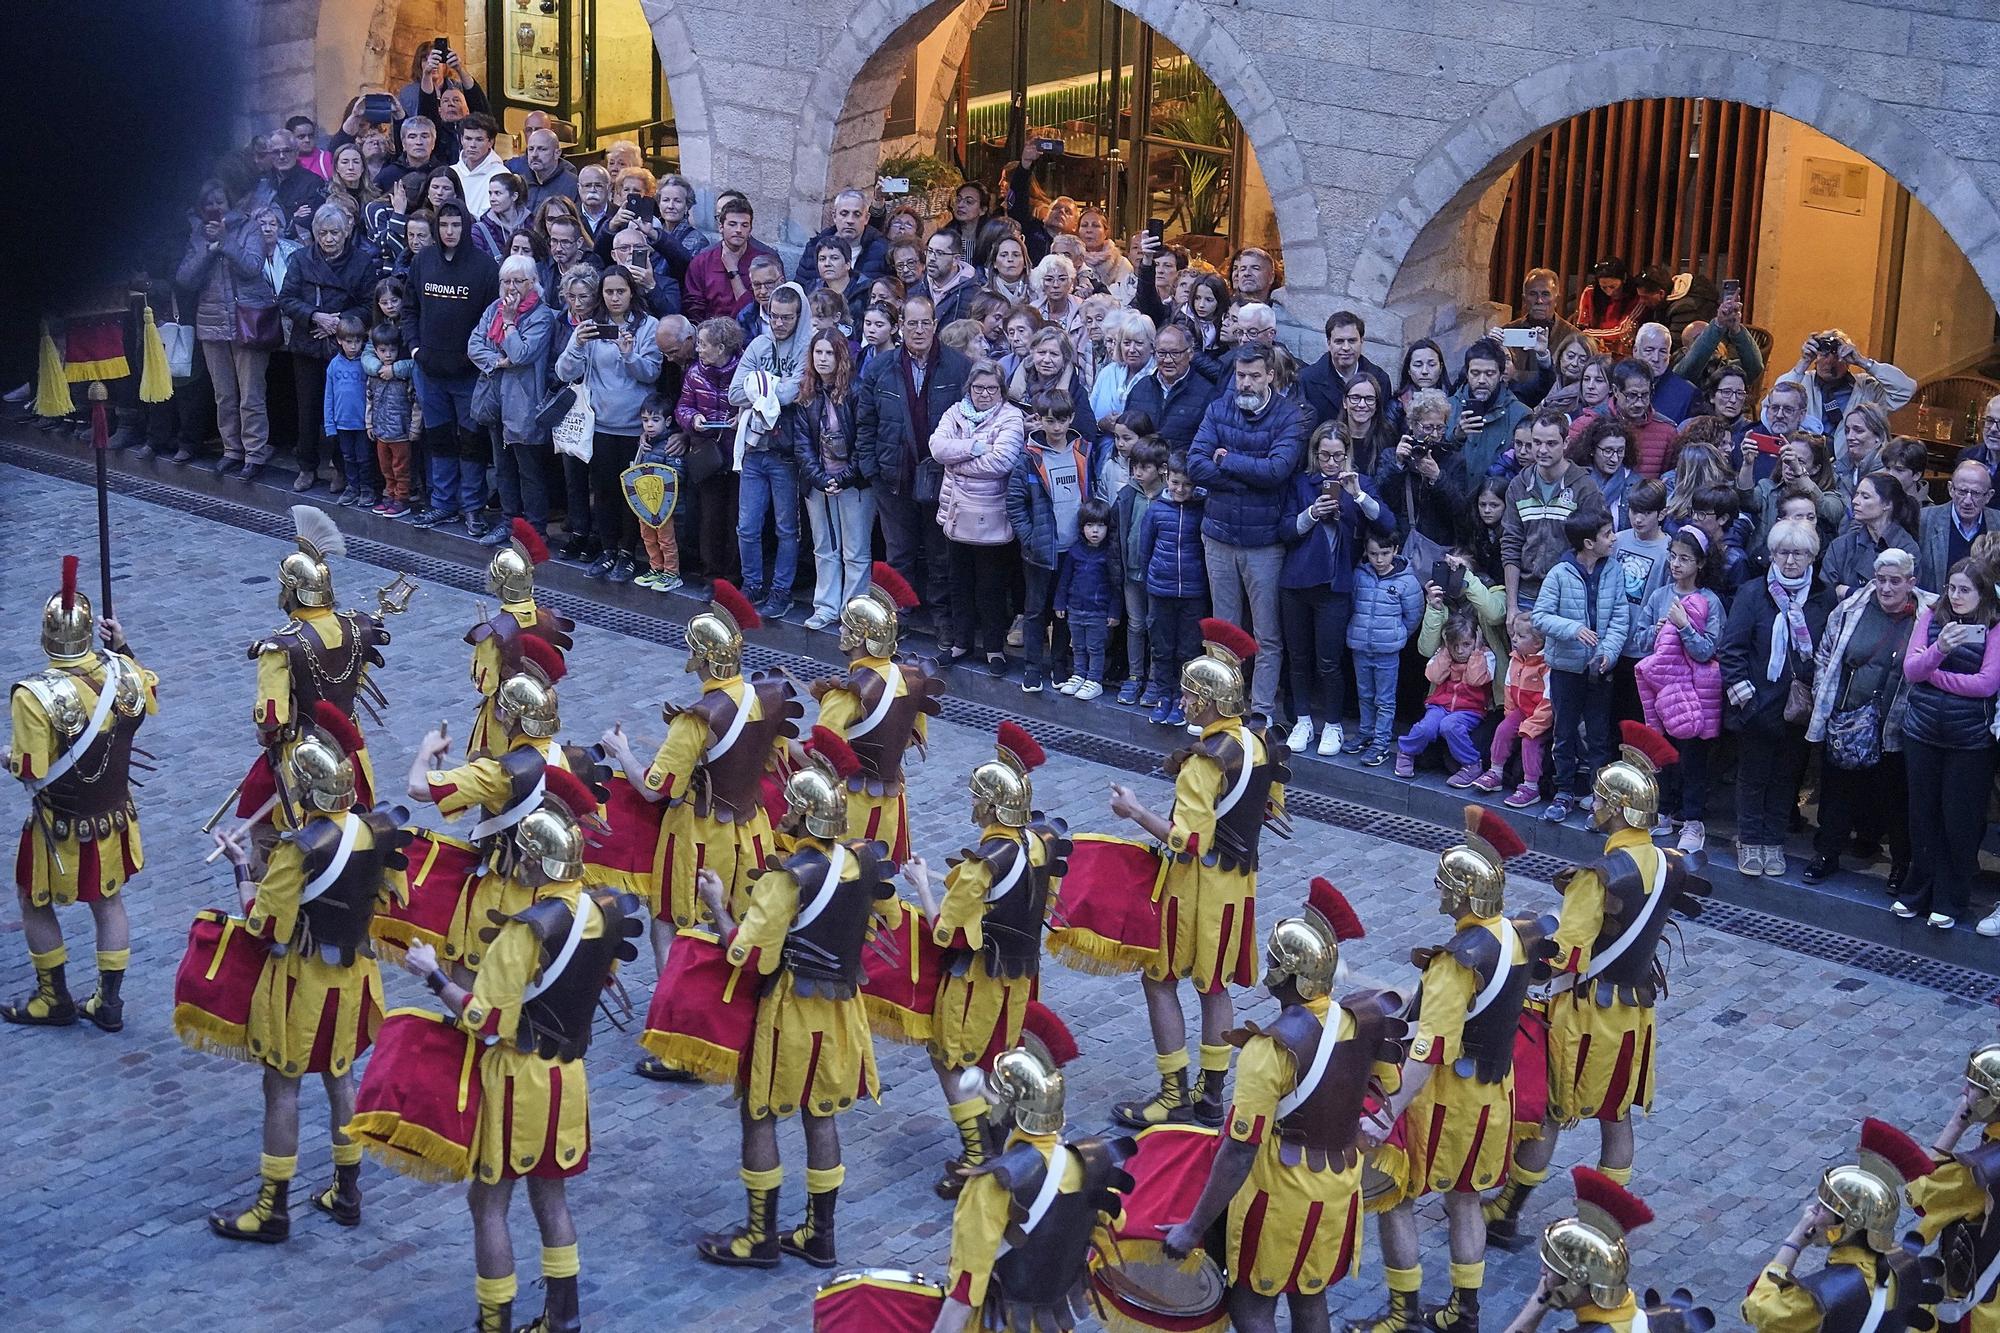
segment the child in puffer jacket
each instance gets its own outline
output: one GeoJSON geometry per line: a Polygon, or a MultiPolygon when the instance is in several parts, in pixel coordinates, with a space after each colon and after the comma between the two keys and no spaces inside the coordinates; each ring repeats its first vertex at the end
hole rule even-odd
{"type": "Polygon", "coordinates": [[[1511,808],[1523,808],[1538,803],[1545,750],[1544,738],[1553,724],[1553,707],[1547,692],[1548,667],[1543,654],[1544,638],[1527,613],[1514,615],[1510,627],[1510,660],[1506,686],[1505,713],[1490,745],[1489,766],[1471,785],[1487,793],[1497,792],[1504,783],[1504,771],[1518,738],[1523,779],[1503,802],[1511,808]]]}
{"type": "Polygon", "coordinates": [[[1671,739],[1681,758],[1662,775],[1660,810],[1682,820],[1678,849],[1691,855],[1705,848],[1705,810],[1710,755],[1723,726],[1724,691],[1717,649],[1725,614],[1716,589],[1723,577],[1719,560],[1711,557],[1711,537],[1692,523],[1677,531],[1669,546],[1668,582],[1648,598],[1631,633],[1642,655],[1634,670],[1645,722],[1671,739]]]}
{"type": "Polygon", "coordinates": [[[1442,740],[1458,767],[1447,783],[1456,788],[1469,787],[1480,774],[1479,751],[1472,738],[1490,703],[1489,689],[1493,675],[1493,660],[1481,642],[1476,615],[1468,609],[1457,613],[1446,626],[1443,646],[1429,659],[1424,673],[1431,686],[1423,717],[1399,740],[1394,772],[1400,778],[1414,777],[1415,762],[1435,741],[1442,740]]]}
{"type": "Polygon", "coordinates": [[[1168,459],[1165,489],[1149,502],[1141,518],[1139,544],[1146,553],[1145,582],[1150,609],[1151,680],[1142,707],[1151,699],[1150,722],[1179,728],[1187,723],[1180,704],[1179,677],[1183,665],[1201,650],[1199,621],[1208,613],[1208,589],[1203,545],[1200,532],[1206,502],[1188,476],[1185,450],[1174,450],[1168,459]]]}
{"type": "Polygon", "coordinates": [[[1394,541],[1371,534],[1366,542],[1364,559],[1355,572],[1352,613],[1348,624],[1346,642],[1355,667],[1360,707],[1360,725],[1342,750],[1347,753],[1361,752],[1361,763],[1375,768],[1389,759],[1396,705],[1396,689],[1399,657],[1423,615],[1424,595],[1417,576],[1397,551],[1394,541]]]}

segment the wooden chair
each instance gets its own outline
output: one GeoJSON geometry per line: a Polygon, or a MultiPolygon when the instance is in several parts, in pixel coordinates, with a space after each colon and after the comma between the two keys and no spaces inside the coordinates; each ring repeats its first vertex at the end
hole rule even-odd
{"type": "MultiPolygon", "coordinates": [[[[1949,478],[1961,448],[1978,440],[1979,427],[1966,427],[1969,412],[1974,413],[2000,391],[2000,382],[1973,375],[1947,376],[1920,387],[1910,403],[1890,416],[1891,432],[1917,439],[1926,446],[1928,457],[1927,475],[1949,478]]],[[[1942,491],[1942,486],[1932,486],[1933,491],[1942,491]]]]}

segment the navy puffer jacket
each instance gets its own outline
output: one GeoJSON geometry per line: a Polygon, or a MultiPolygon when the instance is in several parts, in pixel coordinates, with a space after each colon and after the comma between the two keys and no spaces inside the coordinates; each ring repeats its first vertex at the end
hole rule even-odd
{"type": "Polygon", "coordinates": [[[1297,403],[1287,396],[1273,394],[1262,410],[1250,415],[1238,407],[1233,392],[1223,392],[1210,404],[1189,451],[1189,476],[1207,495],[1202,534],[1206,540],[1247,548],[1279,546],[1285,496],[1303,457],[1309,420],[1297,403]]]}

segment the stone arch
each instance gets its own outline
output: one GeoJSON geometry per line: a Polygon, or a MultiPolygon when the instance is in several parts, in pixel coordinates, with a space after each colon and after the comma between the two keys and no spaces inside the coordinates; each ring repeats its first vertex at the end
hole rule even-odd
{"type": "Polygon", "coordinates": [[[675,121],[681,174],[696,184],[701,200],[695,215],[698,220],[706,218],[718,187],[712,180],[713,165],[709,132],[710,114],[705,84],[685,21],[685,6],[672,0],[641,0],[641,8],[652,30],[675,121]]]}
{"type": "Polygon", "coordinates": [[[1481,108],[1456,126],[1412,169],[1403,190],[1369,228],[1344,286],[1351,302],[1384,316],[1378,340],[1389,347],[1424,336],[1451,338],[1466,321],[1483,322],[1487,310],[1485,276],[1508,174],[1542,133],[1575,115],[1624,100],[1697,95],[1764,108],[1812,126],[1877,164],[1929,210],[1972,265],[1990,295],[2000,302],[2000,210],[1960,164],[1894,108],[1797,65],[1719,49],[1648,45],[1597,53],[1542,68],[1495,93],[1481,108]]]}

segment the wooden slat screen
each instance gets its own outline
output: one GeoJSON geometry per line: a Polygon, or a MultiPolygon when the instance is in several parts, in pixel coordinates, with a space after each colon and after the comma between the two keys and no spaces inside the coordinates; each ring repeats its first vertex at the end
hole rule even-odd
{"type": "Polygon", "coordinates": [[[1617,103],[1587,112],[1551,129],[1527,152],[1513,178],[1493,251],[1491,299],[1517,307],[1523,277],[1532,267],[1551,267],[1564,277],[1564,311],[1570,310],[1592,264],[1609,255],[1623,256],[1634,273],[1656,265],[1674,272],[1695,271],[1718,283],[1730,276],[1743,281],[1746,307],[1753,312],[1756,248],[1770,113],[1741,104],[1707,99],[1671,98],[1617,103]]]}

